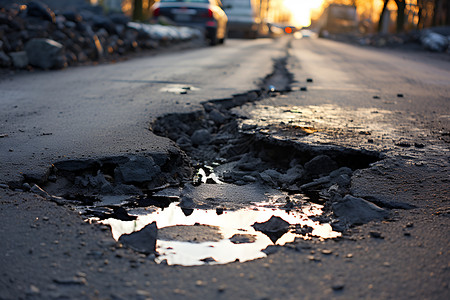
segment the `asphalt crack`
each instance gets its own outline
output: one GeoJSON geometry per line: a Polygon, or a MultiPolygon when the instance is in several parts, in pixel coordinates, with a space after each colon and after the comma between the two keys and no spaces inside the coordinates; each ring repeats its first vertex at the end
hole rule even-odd
{"type": "MultiPolygon", "coordinates": [[[[114,224],[111,220],[139,222],[139,215],[155,212],[162,216],[164,210],[175,213],[175,202],[187,218],[195,209],[207,212],[211,209],[218,217],[224,213],[252,207],[262,213],[270,213],[275,210],[287,213],[293,212],[298,219],[282,228],[260,230],[275,244],[287,232],[297,238],[323,238],[314,233],[313,227],[328,224],[336,231],[329,232],[327,237],[335,237],[352,226],[388,217],[390,207],[375,197],[370,199],[357,198],[351,195],[352,177],[357,170],[367,168],[384,157],[378,152],[332,145],[316,145],[301,142],[301,137],[316,133],[312,128],[287,126],[289,132],[295,132],[296,139],[290,139],[287,133],[283,139],[254,124],[245,123],[245,116],[236,114],[233,109],[268,99],[276,100],[290,93],[294,79],[287,67],[290,56],[287,50],[286,55],[274,61],[273,72],[261,80],[258,89],[235,95],[226,99],[215,99],[202,103],[203,109],[187,113],[177,113],[161,116],[154,121],[150,129],[153,133],[173,140],[177,146],[165,153],[150,153],[143,151],[139,153],[92,159],[58,161],[51,166],[45,176],[39,178],[25,177],[22,187],[59,204],[76,206],[85,218],[110,225],[117,240],[121,235],[114,231],[114,224]],[[239,196],[228,199],[225,195],[234,190],[239,191],[239,196]],[[297,221],[304,217],[314,223],[302,224],[297,221]],[[247,199],[241,200],[247,191],[247,199]]],[[[132,243],[142,244],[142,235],[156,239],[158,228],[147,224],[134,236],[125,239],[131,248],[140,248],[132,243]]],[[[158,257],[156,242],[151,241],[142,252],[158,257]]],[[[182,227],[175,226],[170,236],[177,236],[182,227]]],[[[245,235],[242,241],[255,241],[253,235],[245,235]]],[[[197,262],[210,263],[216,261],[200,257],[197,262]]],[[[269,221],[258,223],[270,227],[269,221]]],[[[395,208],[408,208],[399,203],[395,208]]],[[[160,248],[163,258],[168,253],[160,248]]],[[[261,257],[260,251],[253,258],[261,257]]],[[[164,263],[165,258],[157,262],[164,263]]]]}

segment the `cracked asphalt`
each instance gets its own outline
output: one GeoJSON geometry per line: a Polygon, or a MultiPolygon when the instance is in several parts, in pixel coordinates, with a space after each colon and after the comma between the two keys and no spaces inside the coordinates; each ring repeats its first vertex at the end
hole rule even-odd
{"type": "Polygon", "coordinates": [[[405,52],[358,47],[326,40],[282,40],[232,40],[223,47],[190,50],[137,59],[117,64],[76,68],[55,72],[40,72],[14,75],[0,80],[1,102],[0,187],[0,299],[198,299],[226,299],[235,298],[258,299],[446,299],[450,293],[449,220],[450,212],[448,136],[449,130],[449,62],[427,53],[415,51],[405,52]],[[268,257],[244,263],[191,267],[157,265],[146,256],[135,253],[114,241],[108,227],[86,224],[76,211],[19,189],[23,174],[38,179],[43,177],[51,164],[61,160],[103,157],[140,152],[161,153],[178,149],[174,143],[149,131],[151,121],[164,114],[197,111],[204,101],[229,98],[234,94],[254,90],[262,78],[272,72],[273,60],[284,56],[288,53],[287,67],[294,79],[291,92],[233,109],[234,114],[245,116],[244,122],[256,122],[274,136],[286,137],[286,131],[280,133],[280,122],[313,128],[312,133],[289,139],[310,145],[334,145],[382,152],[384,158],[365,169],[356,171],[351,178],[351,194],[360,197],[377,197],[388,203],[400,202],[414,205],[414,209],[389,209],[389,218],[353,227],[339,239],[303,241],[279,247],[268,257]],[[182,94],[167,90],[175,85],[195,87],[182,94]]]}

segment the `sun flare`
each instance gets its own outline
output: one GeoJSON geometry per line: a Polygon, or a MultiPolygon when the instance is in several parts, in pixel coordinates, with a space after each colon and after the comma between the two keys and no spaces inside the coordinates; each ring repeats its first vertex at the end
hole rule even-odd
{"type": "Polygon", "coordinates": [[[311,25],[311,14],[312,10],[320,8],[324,0],[284,0],[284,5],[291,11],[292,15],[292,21],[293,25],[297,26],[301,26],[305,27],[311,25]]]}

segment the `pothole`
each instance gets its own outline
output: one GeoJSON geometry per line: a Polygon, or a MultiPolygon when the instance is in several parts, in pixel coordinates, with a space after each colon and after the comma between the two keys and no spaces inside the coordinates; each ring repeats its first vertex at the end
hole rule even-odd
{"type": "Polygon", "coordinates": [[[243,262],[264,257],[272,245],[283,245],[293,242],[297,239],[320,239],[337,237],[341,235],[333,230],[329,224],[322,224],[310,218],[322,214],[322,206],[310,203],[302,199],[292,200],[294,204],[287,206],[285,202],[254,203],[246,208],[235,210],[228,210],[220,208],[212,209],[184,209],[173,203],[166,208],[155,209],[151,213],[131,210],[130,214],[136,213],[136,220],[128,221],[122,221],[112,218],[100,222],[111,226],[114,238],[118,240],[121,236],[135,232],[154,222],[158,225],[156,251],[159,255],[155,260],[159,263],[166,263],[170,265],[184,265],[221,264],[238,261],[243,262]],[[287,222],[286,226],[270,230],[270,227],[258,226],[274,218],[278,218],[287,222]]]}
{"type": "MultiPolygon", "coordinates": [[[[286,58],[275,61],[274,73],[263,79],[260,89],[237,95],[229,99],[214,100],[203,103],[203,110],[182,114],[171,114],[158,118],[152,125],[152,132],[174,140],[182,150],[171,150],[166,153],[149,153],[144,149],[132,155],[84,160],[61,161],[53,165],[42,185],[43,189],[36,185],[31,188],[32,178],[27,179],[28,188],[60,204],[73,203],[87,220],[110,225],[115,239],[137,251],[153,256],[156,262],[183,265],[217,264],[261,258],[273,252],[272,248],[295,242],[299,239],[318,239],[335,238],[350,226],[385,217],[386,211],[370,202],[350,195],[351,179],[354,172],[380,159],[380,153],[328,145],[316,146],[288,138],[284,139],[256,129],[258,124],[250,124],[233,113],[233,108],[269,97],[275,98],[289,92],[292,78],[286,68],[286,58]]],[[[304,136],[315,134],[315,130],[306,126],[289,128],[304,136]]]]}
{"type": "MultiPolygon", "coordinates": [[[[261,89],[238,95],[228,99],[210,101],[203,103],[204,110],[185,114],[172,114],[161,117],[152,125],[153,133],[173,139],[191,159],[195,172],[192,182],[193,189],[201,190],[205,189],[214,196],[218,186],[223,186],[220,200],[214,197],[201,200],[197,197],[186,197],[193,207],[200,207],[206,202],[219,208],[228,205],[234,208],[234,212],[229,212],[229,219],[215,214],[213,210],[196,210],[196,215],[189,222],[218,226],[221,232],[227,232],[221,241],[187,245],[186,242],[172,241],[157,242],[162,261],[171,264],[191,264],[232,262],[237,259],[243,261],[265,256],[261,251],[270,245],[283,245],[287,242],[294,242],[296,238],[334,238],[349,226],[385,217],[385,211],[372,203],[350,195],[351,178],[355,170],[362,169],[379,160],[381,156],[378,152],[361,150],[330,145],[316,146],[292,139],[285,133],[296,131],[296,137],[305,137],[317,132],[314,127],[303,124],[291,126],[288,119],[283,138],[264,131],[256,124],[252,124],[233,113],[233,108],[269,97],[278,97],[289,92],[289,84],[292,79],[285,68],[286,60],[276,61],[275,71],[262,82],[261,89]],[[250,257],[243,254],[239,256],[230,250],[228,258],[221,258],[221,247],[233,249],[231,238],[238,233],[239,228],[229,231],[236,224],[241,224],[232,217],[244,220],[252,220],[247,224],[238,226],[255,236],[255,231],[251,224],[270,221],[272,217],[279,217],[282,222],[286,221],[290,226],[302,224],[299,220],[308,223],[312,230],[317,232],[318,228],[327,228],[322,234],[296,235],[289,230],[283,233],[280,238],[258,237],[255,241],[245,246],[257,251],[250,257]],[[238,204],[243,204],[226,196],[235,189],[250,189],[255,186],[264,187],[270,189],[269,193],[285,193],[284,203],[269,209],[261,207],[262,200],[246,203],[242,209],[238,204]],[[286,206],[294,205],[291,199],[302,199],[303,203],[315,208],[315,214],[307,214],[304,210],[298,209],[286,214],[286,206]],[[356,209],[362,209],[358,213],[362,218],[349,218],[347,214],[353,214],[356,209]],[[342,206],[332,204],[337,201],[346,205],[346,210],[342,206]],[[338,211],[341,218],[337,220],[333,210],[338,211]],[[207,216],[209,221],[202,221],[202,215],[207,216]],[[205,251],[216,255],[207,256],[205,251]],[[191,258],[197,261],[188,263],[191,258]],[[192,253],[202,253],[196,256],[192,253]]],[[[177,224],[187,225],[186,220],[192,217],[183,215],[179,207],[178,212],[182,220],[176,220],[170,226],[177,224]]],[[[157,220],[162,212],[156,212],[149,215],[149,222],[164,223],[157,220]]],[[[185,202],[181,198],[180,207],[185,202]]],[[[168,214],[173,214],[172,208],[168,214]]]]}

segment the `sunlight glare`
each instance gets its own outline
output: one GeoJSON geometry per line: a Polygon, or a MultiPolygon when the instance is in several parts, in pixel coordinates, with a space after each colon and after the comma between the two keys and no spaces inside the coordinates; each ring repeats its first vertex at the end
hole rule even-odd
{"type": "Polygon", "coordinates": [[[320,8],[324,0],[284,0],[284,5],[291,11],[292,15],[292,25],[299,26],[308,27],[311,23],[311,12],[312,10],[320,8]]]}

